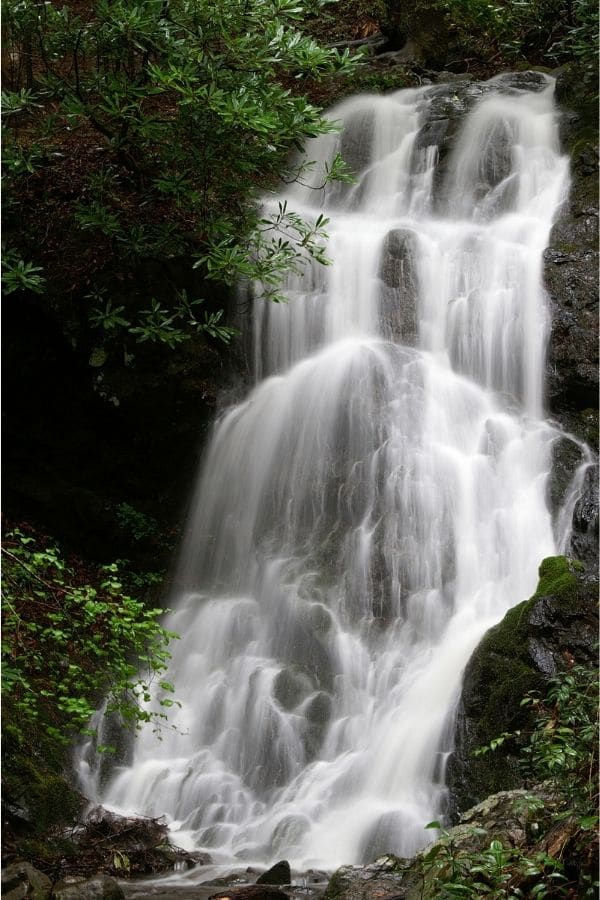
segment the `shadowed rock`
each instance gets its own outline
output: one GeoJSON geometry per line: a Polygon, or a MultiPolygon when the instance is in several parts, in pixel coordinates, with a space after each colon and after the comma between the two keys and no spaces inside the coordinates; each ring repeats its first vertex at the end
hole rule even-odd
{"type": "Polygon", "coordinates": [[[291,875],[290,866],[287,860],[283,860],[278,862],[258,878],[256,882],[257,885],[282,885],[291,883],[291,875]]]}

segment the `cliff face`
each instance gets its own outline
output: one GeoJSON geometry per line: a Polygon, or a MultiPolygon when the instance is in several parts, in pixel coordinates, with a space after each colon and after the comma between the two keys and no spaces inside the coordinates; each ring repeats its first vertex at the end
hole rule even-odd
{"type": "Polygon", "coordinates": [[[590,430],[585,411],[597,407],[598,391],[598,344],[597,340],[598,310],[598,137],[595,109],[577,99],[573,71],[566,70],[558,75],[556,91],[558,102],[563,105],[561,128],[563,146],[570,156],[572,185],[569,198],[553,230],[545,258],[544,276],[550,302],[552,322],[547,363],[547,400],[550,411],[576,434],[589,442],[590,430]]]}
{"type": "Polygon", "coordinates": [[[547,360],[547,401],[549,412],[567,434],[554,448],[554,478],[575,469],[582,462],[581,449],[568,435],[587,444],[592,451],[591,464],[586,472],[579,499],[574,509],[572,538],[566,552],[584,563],[590,572],[596,572],[598,561],[598,472],[596,455],[598,446],[598,138],[596,102],[581,100],[576,70],[567,68],[557,77],[557,99],[563,106],[561,128],[563,145],[571,158],[571,192],[551,235],[550,244],[545,253],[544,279],[548,294],[552,320],[547,360]]]}

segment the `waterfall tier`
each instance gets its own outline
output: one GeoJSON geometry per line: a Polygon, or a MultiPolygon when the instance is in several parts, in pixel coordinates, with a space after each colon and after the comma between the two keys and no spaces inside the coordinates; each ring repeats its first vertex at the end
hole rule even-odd
{"type": "Polygon", "coordinates": [[[171,715],[177,731],[138,737],[129,763],[114,770],[99,799],[117,811],[169,817],[177,843],[208,851],[217,862],[290,860],[297,869],[368,861],[387,849],[407,857],[428,841],[424,825],[445,812],[444,771],[464,666],[483,633],[535,589],[538,563],[557,549],[545,489],[555,432],[543,419],[542,376],[547,323],[540,262],[555,214],[568,188],[568,162],[559,152],[551,79],[532,76],[525,90],[511,77],[464,86],[460,102],[447,85],[353,98],[330,111],[342,130],[312,142],[313,184],[320,184],[324,164],[339,150],[358,175],[353,185],[293,185],[281,199],[310,221],[323,212],[328,218],[330,267],[313,264],[287,280],[287,305],[256,304],[253,317],[256,387],[217,423],[203,465],[180,558],[168,627],[180,634],[169,675],[182,706],[171,715]]]}

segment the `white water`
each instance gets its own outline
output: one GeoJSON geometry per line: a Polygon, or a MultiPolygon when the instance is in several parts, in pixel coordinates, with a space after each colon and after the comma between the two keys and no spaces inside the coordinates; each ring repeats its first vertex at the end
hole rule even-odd
{"type": "Polygon", "coordinates": [[[509,607],[534,593],[539,561],[557,550],[545,494],[554,430],[542,420],[542,376],[547,322],[540,258],[568,183],[568,162],[559,153],[551,82],[533,93],[510,90],[502,79],[479,88],[473,111],[464,120],[443,177],[436,171],[438,150],[419,137],[437,94],[429,88],[353,98],[331,112],[345,130],[314,142],[311,155],[324,162],[340,147],[359,173],[356,184],[316,191],[296,185],[285,196],[291,208],[313,218],[322,208],[329,217],[331,267],[314,266],[288,282],[289,305],[258,304],[254,314],[257,387],[217,425],[203,467],[179,564],[175,608],[166,625],[181,634],[169,674],[183,707],[171,716],[180,733],[165,732],[161,744],[149,732],[136,740],[131,765],[115,770],[100,801],[121,812],[169,816],[177,843],[207,850],[217,862],[289,860],[299,870],[370,860],[385,849],[408,856],[429,840],[423,825],[444,813],[444,771],[462,672],[480,637],[509,607]]]}

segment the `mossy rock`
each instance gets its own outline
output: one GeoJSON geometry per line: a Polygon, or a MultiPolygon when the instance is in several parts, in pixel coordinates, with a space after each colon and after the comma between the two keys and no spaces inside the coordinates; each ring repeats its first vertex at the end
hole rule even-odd
{"type": "Polygon", "coordinates": [[[474,757],[474,752],[504,733],[528,732],[532,726],[530,706],[521,706],[521,700],[531,691],[545,693],[550,679],[559,672],[575,664],[594,664],[596,658],[598,585],[585,580],[582,564],[562,557],[544,559],[540,567],[538,587],[534,596],[511,609],[500,623],[488,631],[472,656],[466,668],[455,737],[456,748],[448,766],[448,784],[453,800],[450,811],[451,818],[493,793],[518,787],[520,780],[517,764],[520,746],[518,737],[505,740],[500,751],[474,757]]]}
{"type": "Polygon", "coordinates": [[[5,767],[3,778],[4,795],[3,802],[26,821],[34,834],[44,834],[54,826],[72,824],[77,818],[85,801],[71,786],[63,775],[40,767],[33,761],[24,757],[11,761],[10,768],[5,767]]]}
{"type": "Polygon", "coordinates": [[[34,862],[47,862],[59,856],[69,856],[72,848],[70,842],[60,838],[48,837],[52,831],[71,825],[77,821],[86,801],[72,786],[66,776],[69,764],[64,745],[49,739],[44,730],[31,725],[23,726],[19,721],[18,711],[13,708],[10,698],[6,697],[3,702],[2,787],[2,809],[7,845],[12,844],[21,856],[34,862]]]}

